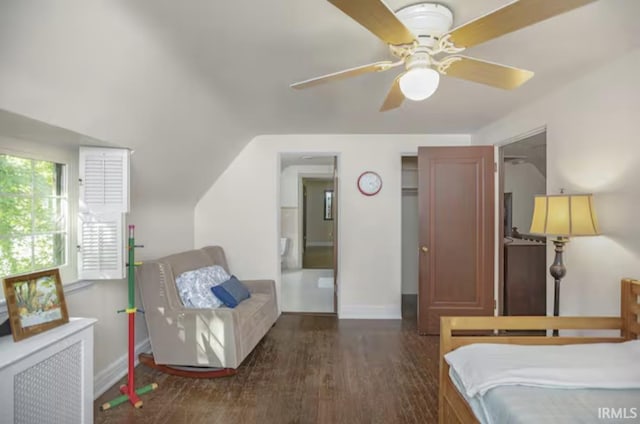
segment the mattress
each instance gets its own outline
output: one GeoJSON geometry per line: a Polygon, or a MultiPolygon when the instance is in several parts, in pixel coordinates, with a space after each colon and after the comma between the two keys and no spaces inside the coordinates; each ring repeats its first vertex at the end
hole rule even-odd
{"type": "Polygon", "coordinates": [[[491,389],[482,396],[467,397],[454,370],[450,369],[450,376],[455,386],[467,401],[479,421],[483,424],[541,424],[596,423],[640,423],[640,389],[556,389],[521,386],[501,386],[491,389]]]}

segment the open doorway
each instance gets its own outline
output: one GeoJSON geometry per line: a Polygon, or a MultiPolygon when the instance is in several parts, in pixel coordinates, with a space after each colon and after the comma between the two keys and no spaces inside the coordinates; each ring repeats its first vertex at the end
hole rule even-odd
{"type": "Polygon", "coordinates": [[[402,156],[402,195],[401,199],[402,205],[402,220],[401,224],[402,230],[401,254],[402,258],[401,290],[402,296],[402,316],[406,319],[417,319],[419,252],[419,219],[418,196],[418,161],[417,156],[402,156]]]}
{"type": "Polygon", "coordinates": [[[499,314],[504,315],[517,316],[521,315],[532,316],[546,315],[546,237],[529,234],[534,204],[534,195],[546,194],[546,131],[543,130],[500,148],[501,167],[500,184],[501,188],[502,216],[500,256],[501,260],[499,291],[499,314]]]}
{"type": "Polygon", "coordinates": [[[302,177],[303,205],[302,211],[303,219],[303,246],[302,260],[304,269],[333,269],[333,252],[334,248],[333,225],[333,213],[334,183],[333,178],[302,177]]]}
{"type": "Polygon", "coordinates": [[[280,198],[280,261],[282,279],[281,304],[283,312],[316,313],[335,313],[337,300],[336,294],[337,254],[337,205],[338,197],[336,179],[337,161],[336,157],[317,154],[283,154],[281,155],[280,198]]]}

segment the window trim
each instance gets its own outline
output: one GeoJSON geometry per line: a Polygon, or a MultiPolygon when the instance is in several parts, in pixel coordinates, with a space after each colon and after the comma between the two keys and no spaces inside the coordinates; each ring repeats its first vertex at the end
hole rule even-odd
{"type": "MultiPolygon", "coordinates": [[[[34,142],[0,135],[0,153],[20,157],[27,159],[53,162],[65,165],[66,172],[68,213],[66,218],[67,222],[67,256],[65,265],[58,267],[63,285],[77,283],[77,257],[76,253],[77,237],[77,223],[78,205],[78,147],[74,145],[65,146],[59,145],[48,145],[44,143],[34,142]]],[[[4,292],[0,289],[0,302],[4,302],[4,292]]]]}

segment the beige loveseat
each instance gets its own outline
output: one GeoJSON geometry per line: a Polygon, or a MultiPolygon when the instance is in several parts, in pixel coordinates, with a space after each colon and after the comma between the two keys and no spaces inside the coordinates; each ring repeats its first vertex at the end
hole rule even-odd
{"type": "Polygon", "coordinates": [[[223,249],[217,246],[212,246],[180,253],[152,261],[147,261],[137,268],[137,281],[140,289],[143,308],[155,361],[158,364],[185,366],[237,368],[272,326],[278,317],[275,284],[273,280],[264,280],[242,281],[251,291],[251,297],[241,302],[236,308],[232,309],[223,306],[215,309],[196,309],[183,307],[175,283],[175,278],[183,272],[213,265],[219,265],[229,271],[223,249]]]}

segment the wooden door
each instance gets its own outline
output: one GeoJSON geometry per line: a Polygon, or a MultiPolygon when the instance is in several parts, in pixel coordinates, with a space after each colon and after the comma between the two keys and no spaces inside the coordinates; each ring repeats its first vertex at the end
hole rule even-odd
{"type": "Polygon", "coordinates": [[[422,334],[439,334],[440,316],[462,316],[493,315],[494,303],[494,146],[470,146],[466,147],[420,147],[418,153],[418,195],[420,223],[420,252],[418,302],[418,331],[422,334]]]}

